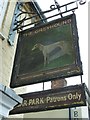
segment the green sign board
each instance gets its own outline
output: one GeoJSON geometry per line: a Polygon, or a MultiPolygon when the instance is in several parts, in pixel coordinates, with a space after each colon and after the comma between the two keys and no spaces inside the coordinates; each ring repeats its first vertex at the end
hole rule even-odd
{"type": "Polygon", "coordinates": [[[78,40],[78,36],[76,23],[75,14],[74,14],[67,16],[50,22],[40,26],[31,28],[26,30],[22,31],[19,36],[17,48],[14,65],[12,74],[10,87],[18,87],[31,84],[48,81],[58,78],[62,78],[74,76],[83,74],[82,69],[82,64],[80,58],[78,40]]]}

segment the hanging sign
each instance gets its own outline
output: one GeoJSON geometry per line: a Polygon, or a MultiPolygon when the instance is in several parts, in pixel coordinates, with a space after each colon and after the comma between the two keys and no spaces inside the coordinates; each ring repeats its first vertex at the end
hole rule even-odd
{"type": "Polygon", "coordinates": [[[62,88],[57,89],[53,89],[44,91],[31,93],[20,95],[23,99],[23,103],[16,106],[10,113],[11,114],[16,114],[25,113],[36,112],[49,110],[60,109],[71,107],[75,107],[84,106],[86,105],[86,99],[84,87],[83,85],[76,85],[74,86],[70,86],[62,88]]]}
{"type": "Polygon", "coordinates": [[[22,31],[19,36],[17,48],[14,65],[12,73],[11,82],[10,87],[15,88],[13,87],[18,87],[26,85],[32,84],[49,81],[58,78],[62,78],[74,76],[81,75],[83,74],[82,69],[82,64],[80,58],[78,40],[78,36],[76,23],[75,14],[73,14],[68,16],[52,21],[40,26],[31,28],[26,30],[22,31]]]}

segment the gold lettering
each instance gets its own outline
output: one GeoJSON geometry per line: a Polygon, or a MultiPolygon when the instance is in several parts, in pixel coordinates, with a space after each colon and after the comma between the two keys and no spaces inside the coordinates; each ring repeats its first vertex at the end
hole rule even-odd
{"type": "Polygon", "coordinates": [[[39,98],[36,98],[36,104],[39,104],[39,98]]]}
{"type": "Polygon", "coordinates": [[[69,19],[68,18],[67,23],[71,23],[71,19],[69,19]]]}
{"type": "Polygon", "coordinates": [[[32,99],[29,99],[29,103],[27,104],[32,105],[32,99]]]}
{"type": "Polygon", "coordinates": [[[53,99],[53,102],[56,102],[57,100],[57,98],[55,96],[53,99]]]}
{"type": "Polygon", "coordinates": [[[23,108],[25,106],[27,106],[27,100],[24,100],[22,104],[23,108]]]}
{"type": "Polygon", "coordinates": [[[67,97],[65,96],[61,96],[59,97],[47,97],[46,102],[48,103],[55,102],[66,101],[67,99],[67,97]]]}
{"type": "Polygon", "coordinates": [[[29,103],[27,104],[31,105],[35,105],[35,99],[29,99],[29,103]]]}
{"type": "Polygon", "coordinates": [[[44,102],[43,98],[40,98],[40,104],[44,104],[44,102]]]}
{"type": "Polygon", "coordinates": [[[40,32],[40,28],[38,31],[37,29],[34,33],[36,34],[40,32]]]}
{"type": "Polygon", "coordinates": [[[25,36],[27,36],[27,34],[22,34],[25,36]]]}
{"type": "Polygon", "coordinates": [[[68,99],[71,100],[72,100],[72,94],[70,94],[72,93],[68,94],[68,99]]]}
{"type": "Polygon", "coordinates": [[[44,102],[43,98],[36,98],[34,99],[29,99],[28,104],[29,105],[35,105],[40,104],[44,104],[44,102]]]}
{"type": "Polygon", "coordinates": [[[68,94],[68,98],[69,100],[73,100],[78,99],[80,102],[81,96],[81,94],[80,94],[76,92],[77,93],[71,94],[73,93],[68,94]]]}
{"type": "Polygon", "coordinates": [[[74,98],[72,99],[76,99],[76,95],[71,96],[74,98]]]}
{"type": "Polygon", "coordinates": [[[49,103],[51,99],[52,98],[48,97],[46,99],[46,103],[49,103]]]}
{"type": "Polygon", "coordinates": [[[62,25],[63,25],[67,24],[71,22],[71,19],[66,20],[62,21],[61,21],[51,25],[44,27],[43,27],[32,32],[26,33],[25,32],[24,36],[27,36],[39,33],[40,32],[42,32],[53,28],[58,27],[62,25]]]}
{"type": "Polygon", "coordinates": [[[45,27],[46,30],[49,30],[50,28],[50,26],[45,27]]]}
{"type": "Polygon", "coordinates": [[[67,99],[66,95],[65,97],[64,95],[64,101],[68,100],[67,99]]]}
{"type": "Polygon", "coordinates": [[[57,23],[53,25],[55,26],[53,27],[57,27],[61,24],[57,23]]]}
{"type": "Polygon", "coordinates": [[[79,98],[77,99],[81,100],[81,94],[78,95],[79,98]]]}
{"type": "Polygon", "coordinates": [[[71,23],[71,19],[66,19],[68,20],[61,21],[54,24],[53,24],[43,27],[31,32],[23,34],[24,36],[28,36],[39,33],[40,32],[41,32],[54,28],[59,27],[59,26],[71,23]]]}
{"type": "Polygon", "coordinates": [[[15,107],[21,107],[23,105],[21,104],[20,104],[15,107]]]}
{"type": "Polygon", "coordinates": [[[35,99],[32,99],[32,105],[35,105],[35,99]]]}

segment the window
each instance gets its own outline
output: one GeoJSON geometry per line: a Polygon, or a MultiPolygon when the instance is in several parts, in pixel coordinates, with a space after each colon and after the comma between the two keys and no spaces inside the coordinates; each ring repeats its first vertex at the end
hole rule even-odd
{"type": "Polygon", "coordinates": [[[7,6],[8,2],[8,0],[0,0],[0,27],[1,27],[4,17],[7,6]]]}

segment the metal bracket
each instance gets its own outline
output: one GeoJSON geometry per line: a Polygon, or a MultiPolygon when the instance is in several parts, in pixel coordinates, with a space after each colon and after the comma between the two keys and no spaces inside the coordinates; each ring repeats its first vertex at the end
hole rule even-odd
{"type": "MultiPolygon", "coordinates": [[[[74,12],[77,8],[78,10],[78,1],[80,5],[82,5],[86,3],[86,0],[76,0],[63,5],[59,5],[59,3],[55,0],[54,1],[55,4],[51,5],[49,10],[43,11],[41,11],[41,9],[37,7],[36,2],[34,2],[31,0],[30,4],[31,3],[33,3],[34,7],[35,8],[37,12],[23,11],[23,9],[25,6],[25,2],[17,2],[18,7],[18,11],[20,11],[16,13],[15,12],[14,17],[12,21],[13,26],[11,26],[9,37],[9,41],[11,36],[12,36],[11,33],[15,32],[17,30],[18,33],[23,30],[27,29],[27,27],[32,27],[32,25],[34,26],[46,23],[48,19],[53,18],[57,16],[63,17],[64,14],[70,12],[74,12]],[[57,14],[50,15],[49,17],[45,17],[46,12],[47,13],[50,13],[55,10],[58,10],[57,14]],[[38,17],[39,18],[36,22],[35,19],[38,17]],[[29,22],[31,21],[33,20],[33,22],[29,22]],[[31,20],[28,22],[26,21],[31,20]],[[23,18],[21,17],[22,15],[23,17],[23,18]]],[[[10,41],[9,42],[10,44],[10,41]]]]}

